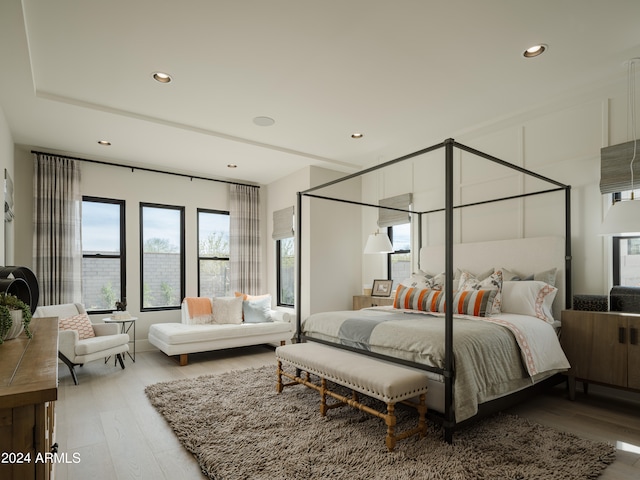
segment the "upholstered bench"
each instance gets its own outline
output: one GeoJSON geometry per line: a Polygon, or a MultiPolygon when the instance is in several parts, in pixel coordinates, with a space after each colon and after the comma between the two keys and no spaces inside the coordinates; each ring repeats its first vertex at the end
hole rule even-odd
{"type": "Polygon", "coordinates": [[[389,451],[395,449],[396,441],[417,434],[424,436],[426,429],[425,417],[427,409],[426,405],[427,377],[425,372],[342,349],[312,342],[280,346],[276,348],[277,370],[277,392],[281,393],[284,387],[299,384],[303,384],[319,392],[321,397],[320,413],[324,416],[329,409],[345,405],[350,405],[384,420],[387,426],[386,444],[389,451]],[[415,407],[419,414],[418,426],[399,434],[395,432],[396,421],[395,404],[399,402],[415,407]],[[356,392],[378,399],[386,404],[386,412],[376,410],[361,403],[356,392]],[[347,397],[331,390],[327,385],[327,381],[352,389],[352,397],[347,397]],[[283,370],[283,362],[306,373],[304,377],[283,370]],[[330,405],[326,403],[327,394],[339,401],[330,405]],[[320,378],[320,383],[315,383],[311,380],[310,373],[320,378]],[[293,381],[289,383],[283,383],[282,376],[293,381]],[[417,397],[418,401],[410,401],[417,397]]]}

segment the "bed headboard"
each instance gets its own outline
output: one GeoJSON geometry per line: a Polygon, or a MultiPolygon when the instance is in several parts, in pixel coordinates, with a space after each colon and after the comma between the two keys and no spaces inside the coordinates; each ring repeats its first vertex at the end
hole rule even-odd
{"type": "MultiPolygon", "coordinates": [[[[561,310],[565,308],[565,239],[561,237],[535,237],[530,238],[454,244],[454,269],[468,270],[473,273],[479,273],[492,268],[504,268],[525,274],[540,272],[556,267],[558,269],[555,286],[559,289],[553,304],[553,314],[555,319],[559,321],[561,310]]],[[[420,252],[420,269],[430,273],[439,273],[445,271],[445,264],[444,245],[423,247],[420,252]]]]}

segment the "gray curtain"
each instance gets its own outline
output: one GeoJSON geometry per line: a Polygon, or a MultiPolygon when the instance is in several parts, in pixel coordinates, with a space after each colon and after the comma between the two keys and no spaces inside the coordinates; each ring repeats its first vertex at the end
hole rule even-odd
{"type": "Polygon", "coordinates": [[[34,154],[34,225],[33,254],[34,270],[40,286],[40,304],[45,305],[82,302],[81,291],[82,248],[81,233],[81,215],[82,199],[80,191],[80,169],[77,161],[50,155],[34,154]]]}
{"type": "Polygon", "coordinates": [[[230,266],[231,286],[232,290],[252,295],[262,294],[261,287],[260,228],[259,221],[259,187],[231,184],[230,189],[230,266]]]}

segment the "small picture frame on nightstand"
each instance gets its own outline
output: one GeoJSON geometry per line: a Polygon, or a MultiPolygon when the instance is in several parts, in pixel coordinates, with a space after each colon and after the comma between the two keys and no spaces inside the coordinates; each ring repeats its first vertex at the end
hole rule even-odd
{"type": "Polygon", "coordinates": [[[391,294],[392,280],[377,279],[373,281],[373,285],[371,295],[373,297],[389,297],[391,294]]]}

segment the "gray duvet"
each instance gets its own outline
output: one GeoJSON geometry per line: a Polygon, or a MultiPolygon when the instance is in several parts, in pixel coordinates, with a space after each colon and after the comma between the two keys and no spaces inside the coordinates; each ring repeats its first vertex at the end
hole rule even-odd
{"type": "MultiPolygon", "coordinates": [[[[328,312],[315,314],[306,319],[302,326],[303,333],[307,336],[354,347],[439,368],[444,368],[445,342],[445,322],[442,316],[406,313],[402,311],[372,310],[328,312]]],[[[454,393],[455,417],[458,422],[475,415],[478,404],[529,385],[533,382],[523,365],[520,349],[511,331],[503,326],[473,319],[455,317],[454,322],[454,359],[455,381],[454,393]]]]}

